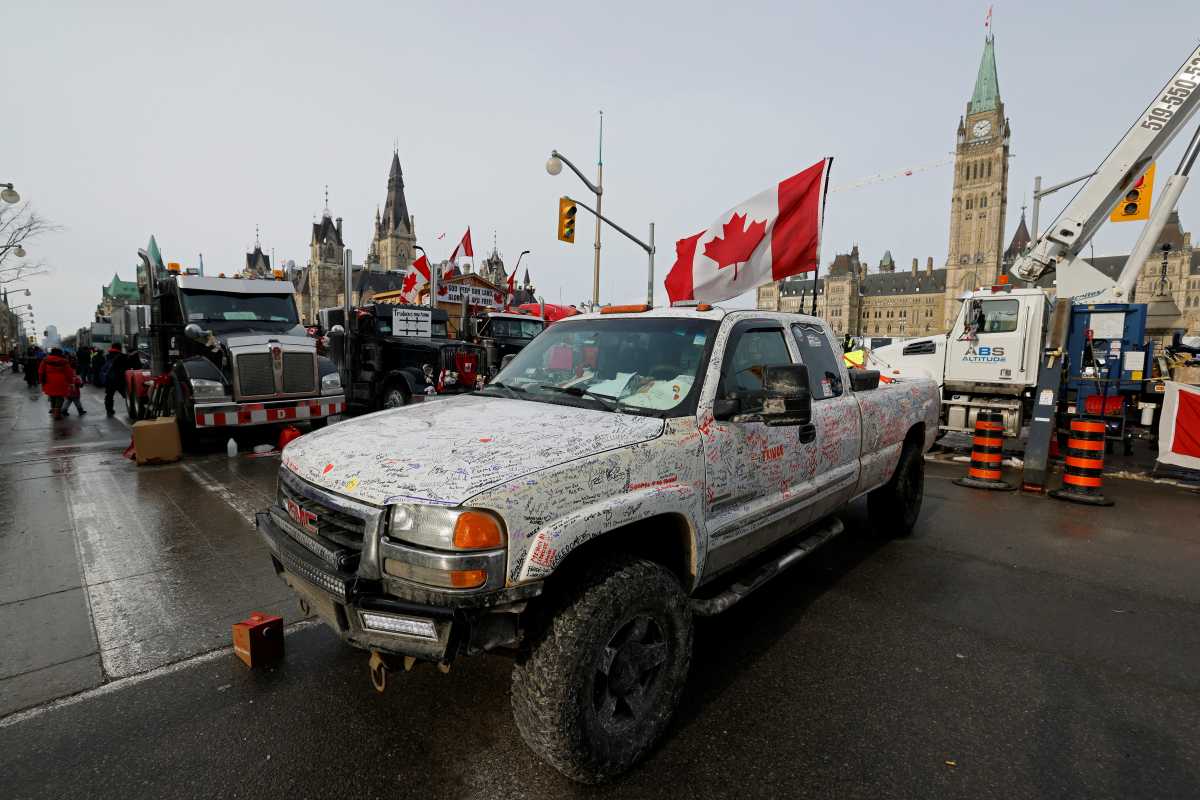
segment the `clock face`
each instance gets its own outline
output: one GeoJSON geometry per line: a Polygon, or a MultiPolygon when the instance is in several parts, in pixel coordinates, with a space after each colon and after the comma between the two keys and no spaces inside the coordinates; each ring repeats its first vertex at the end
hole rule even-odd
{"type": "Polygon", "coordinates": [[[989,135],[991,131],[991,122],[988,120],[980,120],[973,125],[972,130],[974,138],[983,138],[989,135]]]}

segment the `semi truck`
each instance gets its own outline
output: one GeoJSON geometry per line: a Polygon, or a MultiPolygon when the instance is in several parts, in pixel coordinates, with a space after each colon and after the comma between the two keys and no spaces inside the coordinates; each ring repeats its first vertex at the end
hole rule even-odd
{"type": "Polygon", "coordinates": [[[205,432],[225,434],[250,426],[308,423],[312,427],[321,427],[345,410],[345,398],[335,363],[316,352],[316,344],[300,324],[292,283],[286,280],[208,277],[165,268],[153,238],[149,248],[140,251],[139,290],[150,311],[150,370],[136,373],[137,417],[174,415],[185,443],[192,443],[205,432]]]}
{"type": "Polygon", "coordinates": [[[470,342],[448,338],[448,312],[421,306],[381,303],[371,303],[355,308],[355,330],[347,336],[344,307],[320,309],[318,313],[320,325],[329,340],[329,351],[339,369],[350,412],[365,412],[401,406],[424,399],[429,394],[454,394],[475,390],[486,358],[483,348],[470,342]]]}

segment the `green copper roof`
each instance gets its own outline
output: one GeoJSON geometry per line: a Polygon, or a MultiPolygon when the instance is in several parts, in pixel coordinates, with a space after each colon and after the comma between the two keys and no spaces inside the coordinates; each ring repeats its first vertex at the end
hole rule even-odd
{"type": "Polygon", "coordinates": [[[970,102],[970,113],[976,113],[996,110],[999,100],[999,94],[997,74],[994,51],[994,39],[989,35],[986,39],[983,53],[972,98],[970,102]]]}
{"type": "Polygon", "coordinates": [[[120,279],[117,274],[114,274],[112,282],[108,285],[103,287],[103,296],[127,299],[137,299],[139,295],[136,282],[126,281],[120,279]]]}

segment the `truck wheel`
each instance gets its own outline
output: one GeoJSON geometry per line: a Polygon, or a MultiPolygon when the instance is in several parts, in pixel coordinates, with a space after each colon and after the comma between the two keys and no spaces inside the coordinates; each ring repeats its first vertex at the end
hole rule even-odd
{"type": "Polygon", "coordinates": [[[384,390],[381,400],[381,408],[387,409],[401,407],[408,404],[410,397],[403,385],[398,382],[394,382],[387,385],[384,390]]]}
{"type": "Polygon", "coordinates": [[[555,614],[535,636],[530,650],[517,661],[513,671],[511,701],[515,722],[526,744],[545,761],[570,778],[585,783],[598,783],[620,774],[645,755],[664,733],[677,705],[686,680],[692,647],[692,613],[677,579],[656,562],[627,557],[598,563],[558,605],[555,614]]]}
{"type": "Polygon", "coordinates": [[[179,432],[182,449],[186,451],[195,449],[199,441],[199,434],[193,420],[188,418],[186,405],[177,386],[173,395],[173,412],[179,432]]]}
{"type": "Polygon", "coordinates": [[[892,478],[884,485],[872,491],[868,497],[868,512],[871,525],[877,533],[892,537],[908,536],[913,530],[922,506],[924,482],[924,460],[919,446],[910,443],[904,447],[892,478]]]}

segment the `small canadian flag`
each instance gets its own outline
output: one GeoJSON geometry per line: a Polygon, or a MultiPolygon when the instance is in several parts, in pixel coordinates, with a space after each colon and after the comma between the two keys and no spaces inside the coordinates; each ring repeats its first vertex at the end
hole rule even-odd
{"type": "Polygon", "coordinates": [[[685,301],[718,302],[732,298],[765,283],[816,269],[819,261],[821,226],[832,158],[826,158],[812,166],[726,211],[707,230],[676,242],[677,257],[664,282],[671,302],[685,301]]]}
{"type": "Polygon", "coordinates": [[[419,299],[420,291],[428,286],[430,282],[430,266],[426,257],[423,253],[418,259],[411,264],[406,273],[400,289],[404,300],[408,303],[416,303],[419,299]]]}

